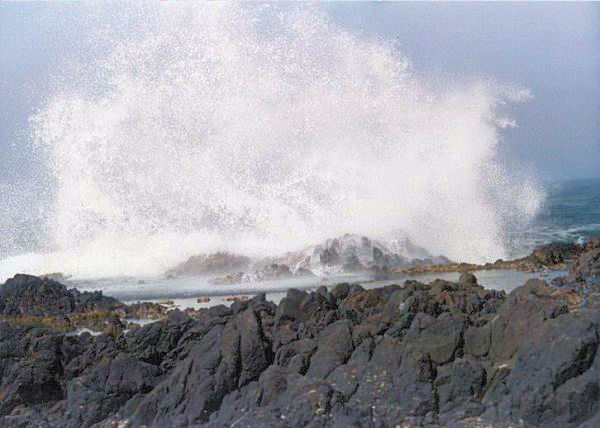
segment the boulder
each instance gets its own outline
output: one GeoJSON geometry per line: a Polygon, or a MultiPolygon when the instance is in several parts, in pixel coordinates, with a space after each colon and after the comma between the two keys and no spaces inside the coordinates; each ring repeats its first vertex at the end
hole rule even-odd
{"type": "Polygon", "coordinates": [[[63,285],[51,279],[22,274],[18,274],[0,286],[0,314],[8,316],[20,316],[24,315],[37,316],[61,316],[77,312],[99,310],[110,311],[125,306],[114,298],[103,296],[101,292],[85,292],[81,293],[76,289],[69,290],[63,285]]]}

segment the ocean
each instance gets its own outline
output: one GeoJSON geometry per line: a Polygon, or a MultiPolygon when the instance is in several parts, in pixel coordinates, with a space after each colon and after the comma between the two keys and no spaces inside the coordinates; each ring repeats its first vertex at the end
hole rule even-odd
{"type": "Polygon", "coordinates": [[[534,220],[531,229],[517,232],[525,237],[524,241],[528,243],[529,249],[552,242],[568,242],[582,243],[592,237],[600,236],[600,178],[592,178],[549,183],[546,186],[547,195],[538,215],[534,220]]]}

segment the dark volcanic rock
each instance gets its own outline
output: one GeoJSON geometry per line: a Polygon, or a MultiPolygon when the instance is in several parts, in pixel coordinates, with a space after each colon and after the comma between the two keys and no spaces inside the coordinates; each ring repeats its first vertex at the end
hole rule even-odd
{"type": "Polygon", "coordinates": [[[40,278],[29,275],[19,274],[6,281],[4,285],[0,286],[0,314],[9,316],[26,315],[36,316],[59,315],[64,315],[76,312],[81,312],[93,310],[112,310],[125,306],[114,298],[103,296],[101,292],[85,292],[81,293],[75,289],[68,290],[65,286],[49,278],[40,278]]]}
{"type": "Polygon", "coordinates": [[[340,320],[326,327],[319,335],[317,352],[311,357],[309,369],[306,374],[311,377],[324,378],[337,367],[345,363],[349,358],[353,350],[351,327],[351,322],[347,320],[340,320]]]}
{"type": "Polygon", "coordinates": [[[534,265],[550,266],[563,264],[573,260],[581,254],[582,250],[582,246],[572,243],[554,243],[552,244],[548,244],[533,251],[531,255],[528,257],[534,265]]]}
{"type": "Polygon", "coordinates": [[[500,259],[492,263],[487,263],[483,265],[468,263],[454,263],[447,260],[437,260],[429,262],[415,263],[408,267],[400,267],[393,270],[394,273],[413,274],[451,272],[458,272],[500,269],[517,270],[535,272],[541,272],[551,270],[566,270],[571,262],[578,258],[585,249],[581,246],[573,243],[553,243],[536,248],[529,256],[507,261],[500,259]]]}
{"type": "Polygon", "coordinates": [[[570,287],[578,289],[584,294],[600,292],[600,237],[591,240],[587,243],[582,254],[571,267],[568,275],[563,277],[557,278],[553,280],[553,284],[563,287],[570,287]]]}
{"type": "MultiPolygon", "coordinates": [[[[264,426],[281,427],[509,426],[592,427],[600,420],[600,306],[583,304],[580,294],[572,288],[554,288],[539,280],[531,280],[509,294],[481,288],[473,274],[463,273],[457,283],[437,280],[428,285],[416,281],[374,289],[348,284],[307,292],[291,289],[278,305],[266,301],[264,294],[233,304],[231,308],[220,306],[186,313],[173,309],[162,320],[126,331],[121,328],[100,336],[64,334],[52,328],[18,324],[31,314],[85,313],[115,304],[98,296],[86,296],[52,281],[24,277],[2,288],[0,307],[12,314],[0,322],[0,426],[78,427],[83,426],[110,427],[264,426]]],[[[118,324],[118,315],[152,308],[123,306],[104,314],[118,324]]],[[[576,269],[595,263],[581,257],[576,269]]]]}

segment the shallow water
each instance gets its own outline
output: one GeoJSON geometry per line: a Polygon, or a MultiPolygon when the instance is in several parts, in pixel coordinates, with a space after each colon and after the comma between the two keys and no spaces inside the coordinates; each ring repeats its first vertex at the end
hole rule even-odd
{"type": "MultiPolygon", "coordinates": [[[[409,279],[415,279],[422,282],[428,283],[437,278],[452,281],[458,280],[459,272],[411,275],[375,276],[367,274],[352,274],[333,276],[325,278],[308,277],[253,283],[247,283],[224,286],[210,284],[208,277],[185,277],[172,279],[156,278],[108,278],[95,280],[75,281],[68,282],[68,287],[75,287],[83,291],[102,290],[104,294],[126,302],[145,300],[156,302],[172,300],[179,309],[207,307],[222,304],[229,305],[233,302],[226,298],[233,296],[246,295],[251,296],[259,292],[266,292],[268,300],[278,303],[289,288],[312,289],[324,285],[330,288],[341,282],[358,283],[367,288],[375,288],[392,284],[402,284],[409,279]],[[210,301],[198,303],[197,297],[210,297],[210,301]]],[[[536,273],[507,270],[489,270],[474,272],[480,284],[488,289],[502,290],[509,292],[534,277],[549,280],[566,272],[559,271],[536,273]]]]}

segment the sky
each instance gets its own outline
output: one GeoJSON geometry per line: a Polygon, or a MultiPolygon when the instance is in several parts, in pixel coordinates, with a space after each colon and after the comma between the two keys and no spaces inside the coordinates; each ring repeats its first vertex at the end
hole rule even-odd
{"type": "MultiPolygon", "coordinates": [[[[517,159],[545,180],[559,180],[600,176],[600,3],[502,3],[422,3],[350,3],[318,5],[327,10],[334,21],[365,37],[380,37],[397,40],[404,54],[411,60],[416,73],[443,80],[454,77],[484,77],[529,88],[535,98],[511,109],[520,127],[505,132],[501,153],[508,159],[517,159]]],[[[69,55],[79,49],[77,15],[85,12],[85,4],[1,3],[0,12],[0,181],[25,180],[39,168],[32,153],[27,126],[29,117],[49,90],[49,75],[69,55]]]]}

